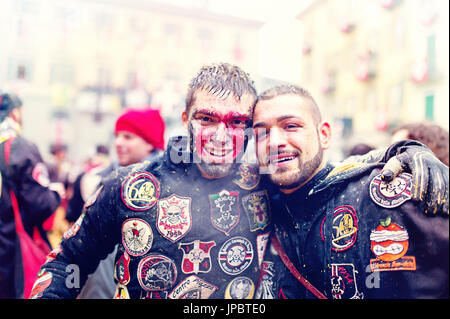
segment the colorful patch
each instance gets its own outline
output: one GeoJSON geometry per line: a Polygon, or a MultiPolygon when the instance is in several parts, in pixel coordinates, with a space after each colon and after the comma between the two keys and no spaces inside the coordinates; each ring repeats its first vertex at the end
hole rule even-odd
{"type": "Polygon", "coordinates": [[[331,264],[331,293],[334,299],[363,299],[363,294],[358,291],[356,279],[356,273],[358,273],[355,269],[354,264],[331,264]]]}
{"type": "Polygon", "coordinates": [[[256,242],[257,248],[258,266],[260,266],[263,260],[267,246],[269,240],[270,232],[267,233],[258,235],[257,234],[256,242]]]}
{"type": "Polygon", "coordinates": [[[70,238],[76,235],[80,228],[84,218],[85,218],[85,212],[83,211],[79,218],[76,221],[63,235],[63,238],[66,239],[70,238]]]}
{"type": "Polygon", "coordinates": [[[149,224],[145,221],[141,219],[137,218],[127,219],[127,220],[123,222],[122,227],[122,242],[127,252],[132,256],[141,256],[147,253],[150,249],[152,245],[153,239],[153,233],[151,228],[149,224]]]}
{"type": "Polygon", "coordinates": [[[116,287],[116,288],[113,299],[130,299],[129,293],[127,287],[124,285],[120,283],[118,283],[116,287]]]}
{"type": "Polygon", "coordinates": [[[97,199],[102,189],[103,189],[103,185],[99,187],[93,195],[91,195],[85,203],[84,206],[84,208],[87,208],[93,205],[97,199]]]}
{"type": "MultiPolygon", "coordinates": [[[[358,225],[358,221],[356,213],[353,207],[346,205],[336,207],[333,212],[332,229],[332,249],[337,252],[344,251],[348,249],[353,246],[356,241],[357,237],[358,225]]],[[[322,239],[324,241],[323,230],[325,219],[322,221],[321,232],[322,239]]]]}
{"type": "Polygon", "coordinates": [[[261,265],[260,277],[258,281],[257,289],[255,299],[275,299],[276,295],[274,291],[274,281],[273,281],[275,273],[274,267],[274,263],[267,261],[263,261],[261,265]]]}
{"type": "Polygon", "coordinates": [[[376,259],[371,259],[370,262],[371,271],[392,271],[403,270],[416,271],[416,266],[415,257],[405,255],[409,247],[409,236],[407,231],[401,226],[395,223],[394,224],[389,216],[387,219],[380,221],[380,225],[374,230],[371,231],[370,237],[372,253],[376,256],[376,259]]]}
{"type": "Polygon", "coordinates": [[[151,174],[147,172],[139,172],[129,176],[126,180],[122,183],[121,192],[122,199],[126,206],[131,209],[137,211],[143,211],[149,209],[155,205],[159,198],[160,194],[160,187],[159,182],[156,177],[151,174]]]}
{"type": "Polygon", "coordinates": [[[156,225],[160,234],[172,242],[175,242],[184,237],[190,230],[192,225],[191,206],[191,198],[176,196],[178,195],[172,195],[158,201],[158,211],[156,225]]]}
{"type": "Polygon", "coordinates": [[[151,291],[161,291],[166,290],[173,286],[176,280],[177,276],[177,272],[176,267],[174,263],[170,258],[160,255],[150,255],[140,260],[138,267],[137,275],[140,285],[144,290],[151,291]]]}
{"type": "Polygon", "coordinates": [[[379,174],[373,178],[370,184],[369,191],[371,197],[374,202],[380,206],[386,208],[393,208],[399,206],[412,197],[411,192],[411,183],[412,175],[407,173],[401,173],[401,174],[388,183],[381,181],[381,174],[379,174]]]}
{"type": "Polygon", "coordinates": [[[223,190],[218,194],[214,194],[209,196],[210,201],[211,213],[210,217],[213,227],[224,233],[228,236],[233,228],[236,227],[240,219],[239,196],[239,192],[230,192],[223,190]]]}
{"type": "Polygon", "coordinates": [[[34,167],[32,171],[32,178],[42,186],[47,187],[49,186],[50,182],[48,171],[46,166],[42,163],[37,163],[34,167]]]}
{"type": "Polygon", "coordinates": [[[125,251],[123,255],[118,259],[115,265],[114,272],[114,277],[119,283],[123,285],[127,285],[129,283],[130,279],[130,271],[129,267],[130,263],[130,258],[127,252],[125,251]]]}
{"type": "Polygon", "coordinates": [[[166,291],[141,291],[140,298],[141,299],[167,299],[168,295],[168,292],[166,291]]]}
{"type": "Polygon", "coordinates": [[[225,299],[252,299],[255,291],[255,286],[253,282],[250,278],[246,277],[237,277],[230,282],[227,287],[225,293],[225,299]]]}
{"type": "Polygon", "coordinates": [[[211,284],[200,278],[194,275],[191,275],[179,283],[168,296],[168,298],[173,299],[207,299],[219,288],[212,284],[211,284]]]}
{"type": "Polygon", "coordinates": [[[49,262],[54,260],[58,254],[62,252],[63,251],[61,245],[58,245],[56,248],[51,251],[50,252],[46,257],[46,259],[44,263],[45,264],[49,262]]]}
{"type": "Polygon", "coordinates": [[[211,269],[211,263],[210,252],[211,248],[216,245],[214,241],[206,242],[202,242],[198,240],[193,241],[195,242],[185,243],[179,243],[179,249],[183,250],[182,269],[183,273],[188,274],[193,273],[197,274],[200,272],[209,272],[211,269]]]}
{"type": "Polygon", "coordinates": [[[246,163],[242,163],[239,167],[236,173],[236,177],[233,180],[233,182],[243,189],[248,190],[250,190],[256,187],[259,183],[260,179],[259,168],[246,163]]]}
{"type": "Polygon", "coordinates": [[[253,259],[254,251],[251,242],[247,239],[243,237],[238,237],[231,238],[224,243],[220,249],[218,255],[218,261],[221,268],[224,272],[230,275],[236,275],[242,273],[245,269],[249,267],[253,259]]]}
{"type": "Polygon", "coordinates": [[[41,271],[33,286],[30,295],[29,299],[36,299],[42,297],[44,290],[51,284],[52,280],[52,273],[51,273],[44,271],[42,273],[41,271]]]}
{"type": "Polygon", "coordinates": [[[270,210],[269,205],[268,196],[266,191],[259,191],[243,197],[242,202],[245,211],[246,211],[250,226],[250,231],[255,231],[259,229],[263,230],[269,223],[270,214],[270,210]]]}

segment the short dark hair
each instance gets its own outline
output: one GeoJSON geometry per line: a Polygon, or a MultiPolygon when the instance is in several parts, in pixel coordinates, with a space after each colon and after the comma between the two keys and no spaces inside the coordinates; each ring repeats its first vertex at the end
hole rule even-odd
{"type": "Polygon", "coordinates": [[[5,94],[0,94],[0,120],[8,116],[11,111],[15,108],[20,107],[22,106],[22,102],[20,98],[16,95],[11,93],[3,93],[5,94]]]}
{"type": "Polygon", "coordinates": [[[191,81],[189,85],[185,101],[186,107],[187,114],[195,100],[195,93],[200,90],[213,94],[221,98],[227,98],[231,93],[238,101],[245,94],[253,95],[256,103],[257,95],[253,80],[250,78],[249,74],[245,72],[237,66],[226,63],[219,63],[202,67],[196,76],[191,81]]]}
{"type": "Polygon", "coordinates": [[[311,110],[313,117],[318,124],[322,121],[322,116],[317,104],[311,94],[305,89],[301,87],[291,84],[280,84],[282,85],[277,85],[263,91],[258,97],[258,101],[263,100],[269,100],[278,96],[285,95],[297,95],[309,99],[311,102],[311,110]]]}

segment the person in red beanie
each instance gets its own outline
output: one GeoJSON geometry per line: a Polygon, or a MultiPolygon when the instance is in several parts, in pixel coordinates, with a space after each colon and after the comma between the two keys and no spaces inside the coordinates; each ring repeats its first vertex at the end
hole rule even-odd
{"type": "Polygon", "coordinates": [[[147,109],[135,109],[129,108],[117,119],[115,127],[115,145],[118,161],[121,166],[125,166],[139,162],[149,157],[153,157],[158,154],[164,149],[164,136],[165,124],[160,114],[157,110],[147,109]]]}

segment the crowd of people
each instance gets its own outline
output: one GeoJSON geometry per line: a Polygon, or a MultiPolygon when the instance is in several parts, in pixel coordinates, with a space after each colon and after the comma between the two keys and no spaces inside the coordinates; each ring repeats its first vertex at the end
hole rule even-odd
{"type": "Polygon", "coordinates": [[[99,146],[90,166],[69,183],[62,164],[66,149],[62,144],[52,147],[53,162],[44,162],[36,146],[20,135],[22,101],[12,93],[3,93],[0,98],[0,298],[163,299],[207,299],[414,298],[448,298],[448,188],[448,132],[430,123],[419,127],[404,126],[393,132],[392,144],[383,149],[375,149],[368,144],[353,150],[350,159],[340,163],[331,162],[326,154],[331,145],[332,127],[323,118],[314,99],[305,88],[289,84],[275,86],[259,94],[249,74],[237,66],[221,63],[202,67],[187,88],[184,111],[180,115],[187,135],[164,140],[165,124],[159,112],[150,108],[139,109],[127,108],[117,118],[113,130],[116,162],[111,161],[107,147],[99,146]],[[251,138],[254,143],[258,165],[248,164],[244,156],[251,138]],[[29,254],[31,245],[43,253],[33,263],[29,254]]]}

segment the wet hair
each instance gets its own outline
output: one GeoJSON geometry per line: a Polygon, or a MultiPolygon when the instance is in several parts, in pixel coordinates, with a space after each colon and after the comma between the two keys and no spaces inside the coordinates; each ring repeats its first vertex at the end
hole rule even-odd
{"type": "Polygon", "coordinates": [[[263,100],[269,100],[282,95],[297,95],[308,99],[311,101],[310,105],[310,109],[313,117],[317,124],[322,121],[322,117],[319,109],[314,99],[310,93],[305,89],[301,87],[295,85],[289,84],[284,84],[280,85],[274,86],[262,92],[258,97],[258,101],[263,100]]]}
{"type": "Polygon", "coordinates": [[[443,128],[436,124],[432,123],[409,123],[398,126],[394,129],[392,133],[393,134],[401,130],[405,130],[408,132],[407,139],[415,140],[420,142],[424,144],[431,149],[438,159],[446,165],[449,166],[449,133],[443,128]]]}
{"type": "Polygon", "coordinates": [[[243,95],[248,94],[254,96],[255,103],[256,101],[257,95],[253,80],[251,80],[250,76],[237,66],[226,63],[220,63],[202,67],[197,75],[191,81],[188,87],[188,90],[185,101],[186,107],[186,113],[188,113],[195,100],[195,95],[197,91],[204,91],[220,98],[226,99],[231,93],[239,102],[243,95]]]}

